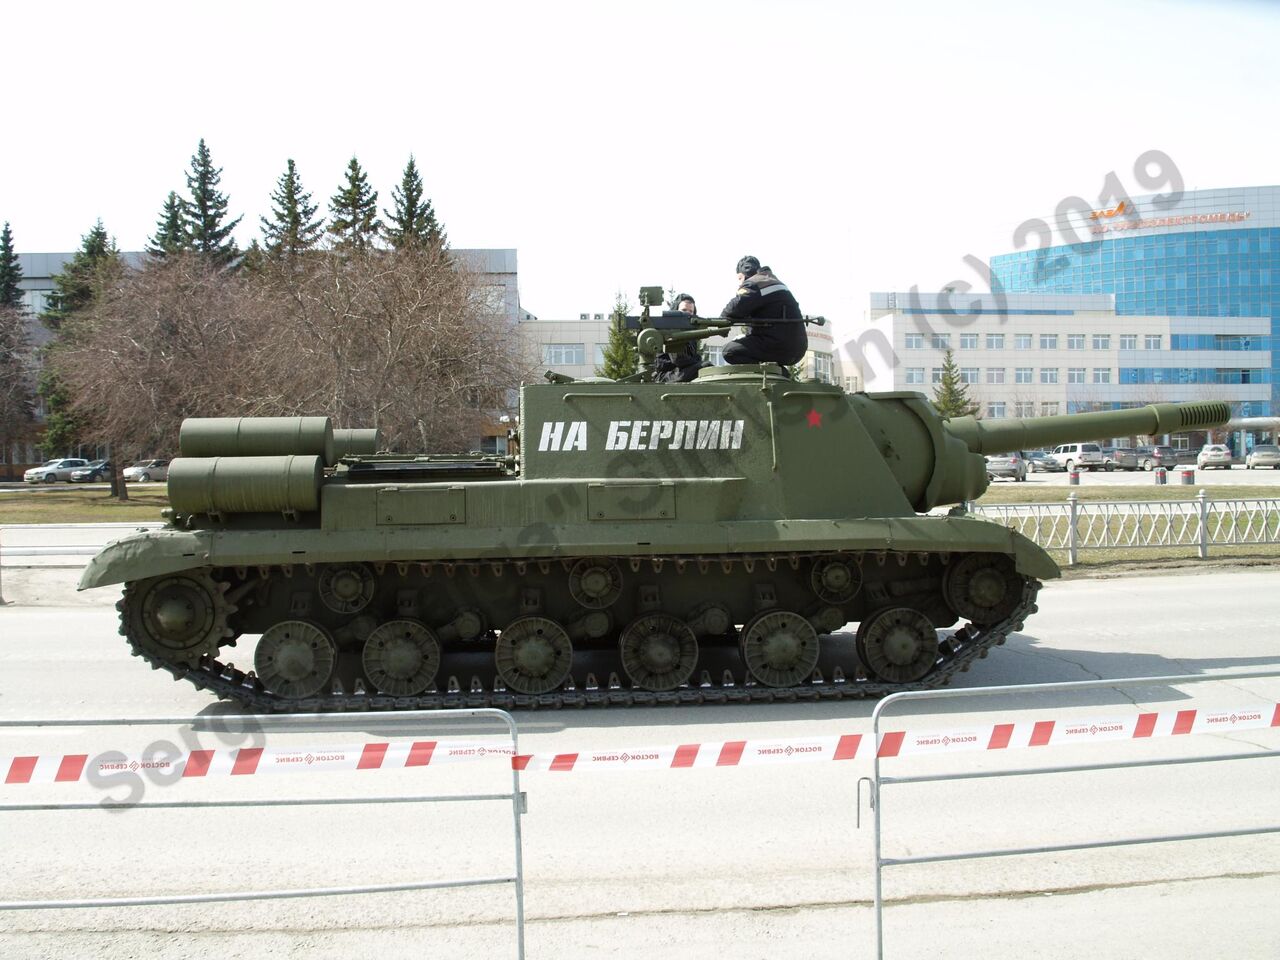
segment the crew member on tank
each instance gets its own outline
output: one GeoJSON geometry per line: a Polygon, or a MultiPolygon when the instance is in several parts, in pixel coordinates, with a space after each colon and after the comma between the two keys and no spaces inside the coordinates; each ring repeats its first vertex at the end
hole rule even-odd
{"type": "MultiPolygon", "coordinates": [[[[671,353],[663,352],[656,357],[654,367],[655,379],[661,382],[690,382],[697,379],[698,370],[710,364],[703,360],[699,348],[699,341],[689,341],[680,349],[671,353]]],[[[672,303],[675,310],[694,316],[698,313],[693,296],[681,292],[672,303]]]]}
{"type": "Polygon", "coordinates": [[[788,366],[800,362],[807,350],[807,331],[798,303],[787,287],[753,256],[745,256],[737,263],[738,293],[723,309],[721,317],[738,321],[749,328],[745,335],[731,341],[723,348],[723,358],[727,364],[739,364],[771,362],[788,366]]]}

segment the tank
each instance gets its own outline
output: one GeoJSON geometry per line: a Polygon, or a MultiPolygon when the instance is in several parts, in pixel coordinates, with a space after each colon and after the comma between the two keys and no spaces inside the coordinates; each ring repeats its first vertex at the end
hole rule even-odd
{"type": "MultiPolygon", "coordinates": [[[[1060,575],[1053,558],[1031,541],[997,523],[933,509],[978,498],[988,485],[983,454],[1129,434],[1151,435],[1220,426],[1231,414],[1227,403],[1160,404],[1130,410],[1019,420],[944,419],[920,393],[847,394],[833,385],[794,381],[775,365],[705,368],[694,383],[662,384],[643,373],[622,382],[555,375],[521,390],[519,450],[506,457],[381,454],[373,431],[335,431],[326,417],[187,420],[170,470],[167,526],[114,541],[89,563],[80,589],[124,583],[120,629],[135,654],[153,666],[254,710],[289,711],[495,706],[513,708],[624,704],[817,700],[874,696],[944,684],[1024,625],[1042,581],[1060,575]]],[[[714,322],[681,319],[662,326],[646,316],[635,322],[642,357],[721,330],[714,322]]]]}

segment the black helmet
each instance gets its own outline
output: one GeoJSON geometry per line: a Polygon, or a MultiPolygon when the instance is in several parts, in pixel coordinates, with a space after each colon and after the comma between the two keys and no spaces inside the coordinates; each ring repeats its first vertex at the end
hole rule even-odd
{"type": "Polygon", "coordinates": [[[686,300],[696,304],[696,299],[691,295],[687,293],[679,293],[672,301],[672,308],[678,308],[681,303],[686,300]]]}
{"type": "Polygon", "coordinates": [[[760,262],[756,257],[748,255],[741,258],[738,262],[736,268],[736,272],[748,277],[755,275],[760,269],[760,262]]]}

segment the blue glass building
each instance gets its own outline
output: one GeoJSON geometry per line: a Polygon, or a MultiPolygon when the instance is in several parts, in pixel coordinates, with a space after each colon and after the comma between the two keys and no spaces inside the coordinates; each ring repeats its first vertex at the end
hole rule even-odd
{"type": "MultiPolygon", "coordinates": [[[[1270,319],[1270,342],[1255,342],[1262,338],[1220,333],[1212,322],[1195,324],[1195,331],[1173,337],[1165,375],[1169,383],[1270,383],[1270,404],[1252,403],[1241,415],[1266,416],[1280,410],[1280,351],[1271,348],[1280,342],[1280,186],[1190,191],[1175,197],[1141,196],[1106,210],[1071,211],[1047,221],[1055,246],[992,257],[992,290],[1027,293],[1113,294],[1117,315],[1200,318],[1251,317],[1270,319]],[[1180,351],[1197,351],[1197,366],[1178,363],[1180,351]],[[1266,366],[1250,361],[1250,355],[1269,351],[1266,366]]],[[[1120,383],[1153,374],[1120,366],[1120,383]]]]}

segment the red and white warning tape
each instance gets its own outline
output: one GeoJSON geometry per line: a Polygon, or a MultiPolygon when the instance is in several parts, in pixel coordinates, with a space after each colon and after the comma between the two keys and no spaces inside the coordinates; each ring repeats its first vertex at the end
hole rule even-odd
{"type": "MultiPolygon", "coordinates": [[[[515,754],[510,740],[382,742],[332,749],[268,749],[264,747],[158,752],[132,758],[122,753],[0,756],[5,785],[90,781],[124,771],[156,771],[156,776],[177,779],[309,771],[350,771],[404,769],[502,757],[521,771],[687,769],[848,760],[869,756],[862,733],[820,737],[712,742],[607,751],[515,754]]],[[[877,754],[883,758],[946,752],[1012,749],[1247,730],[1280,726],[1280,704],[1264,704],[1228,710],[1189,710],[1148,713],[1108,719],[1025,721],[937,731],[892,731],[882,733],[877,754]]]]}

